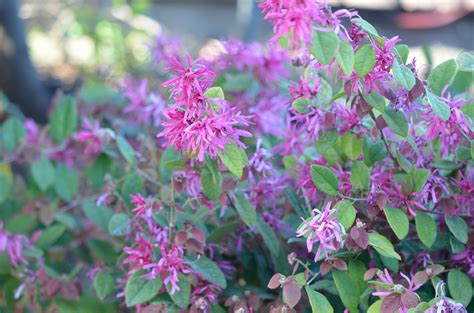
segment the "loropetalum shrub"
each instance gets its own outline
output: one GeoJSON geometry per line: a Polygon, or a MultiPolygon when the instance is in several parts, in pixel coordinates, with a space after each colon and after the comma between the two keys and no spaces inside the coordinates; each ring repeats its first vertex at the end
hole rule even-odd
{"type": "Polygon", "coordinates": [[[225,52],[213,60],[194,60],[185,54],[176,40],[160,36],[152,47],[155,76],[148,79],[126,78],[116,93],[110,88],[88,88],[75,97],[64,97],[57,102],[46,128],[13,115],[4,122],[1,129],[2,159],[0,166],[0,276],[2,312],[226,312],[472,312],[472,280],[474,276],[473,195],[473,100],[451,82],[474,70],[473,54],[464,53],[422,73],[400,38],[386,38],[353,10],[332,11],[325,3],[311,0],[266,0],[259,5],[276,33],[267,45],[230,40],[222,44],[225,52]]]}

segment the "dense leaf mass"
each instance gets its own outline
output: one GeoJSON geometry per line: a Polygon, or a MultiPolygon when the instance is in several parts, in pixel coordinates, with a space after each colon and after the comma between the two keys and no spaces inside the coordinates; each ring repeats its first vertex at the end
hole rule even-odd
{"type": "Polygon", "coordinates": [[[126,78],[115,93],[108,88],[99,102],[85,92],[58,101],[45,127],[18,116],[9,116],[0,129],[0,312],[19,312],[247,312],[473,312],[472,283],[474,276],[474,151],[473,112],[474,99],[455,83],[474,70],[473,55],[465,52],[422,73],[400,37],[386,38],[353,10],[332,11],[323,0],[267,0],[259,3],[266,20],[272,23],[275,34],[267,45],[230,40],[222,43],[222,52],[213,58],[192,60],[175,41],[162,35],[152,47],[154,78],[126,78]]]}

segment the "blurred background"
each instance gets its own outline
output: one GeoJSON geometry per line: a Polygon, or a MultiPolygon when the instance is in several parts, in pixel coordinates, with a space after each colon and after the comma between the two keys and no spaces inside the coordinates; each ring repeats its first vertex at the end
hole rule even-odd
{"type": "MultiPolygon", "coordinates": [[[[270,38],[272,31],[270,25],[264,21],[255,0],[0,0],[0,22],[4,23],[11,18],[10,6],[15,6],[24,27],[24,35],[33,65],[43,86],[51,92],[58,88],[73,90],[81,85],[120,78],[126,75],[146,72],[150,56],[150,47],[152,39],[163,34],[177,38],[192,55],[211,58],[222,49],[218,40],[233,37],[246,41],[264,41],[270,38]]],[[[399,35],[404,43],[414,48],[410,57],[416,57],[418,65],[427,64],[437,64],[449,58],[455,57],[462,50],[474,50],[474,0],[328,0],[333,8],[354,8],[367,20],[376,26],[380,33],[388,37],[399,35]]],[[[8,44],[8,38],[5,34],[4,28],[0,28],[0,83],[3,90],[5,83],[11,89],[19,89],[20,83],[15,81],[19,76],[14,73],[23,67],[19,66],[6,70],[12,63],[1,59],[1,52],[8,44]]]]}

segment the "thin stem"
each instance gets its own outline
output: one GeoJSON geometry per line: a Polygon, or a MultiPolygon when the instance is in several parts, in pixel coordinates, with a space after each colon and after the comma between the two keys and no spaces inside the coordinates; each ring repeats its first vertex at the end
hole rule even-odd
{"type": "MultiPolygon", "coordinates": [[[[398,164],[398,160],[396,158],[392,153],[389,147],[388,143],[382,130],[379,129],[381,136],[381,138],[384,144],[386,149],[389,154],[390,157],[394,162],[396,166],[398,164]]],[[[370,111],[369,114],[373,121],[376,123],[376,119],[372,111],[370,111]]]]}
{"type": "Polygon", "coordinates": [[[168,245],[170,245],[172,241],[174,228],[175,226],[175,195],[174,180],[172,180],[171,187],[171,200],[170,213],[169,222],[168,245]]]}

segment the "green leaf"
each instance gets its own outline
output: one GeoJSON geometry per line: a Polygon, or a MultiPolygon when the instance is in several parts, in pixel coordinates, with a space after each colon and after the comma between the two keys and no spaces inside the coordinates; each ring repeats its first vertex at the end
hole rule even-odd
{"type": "Polygon", "coordinates": [[[364,163],[369,167],[373,166],[376,162],[382,160],[387,156],[387,152],[384,145],[382,141],[380,141],[374,142],[370,137],[366,136],[364,138],[362,153],[363,152],[364,163]]]}
{"type": "Polygon", "coordinates": [[[465,249],[465,245],[458,240],[454,237],[450,237],[450,246],[453,253],[460,253],[464,251],[465,249]]]}
{"type": "Polygon", "coordinates": [[[440,64],[433,69],[430,74],[427,80],[428,86],[433,92],[435,94],[439,96],[441,92],[446,85],[450,85],[455,75],[457,68],[456,62],[452,58],[440,64]]]}
{"type": "Polygon", "coordinates": [[[10,195],[10,191],[12,186],[12,181],[11,176],[6,173],[2,171],[0,171],[0,203],[4,202],[8,197],[10,195]]]}
{"type": "Polygon", "coordinates": [[[278,256],[280,252],[280,246],[279,241],[276,236],[272,228],[264,221],[262,217],[258,216],[257,219],[257,225],[258,231],[261,235],[265,244],[270,252],[274,257],[278,256]]]}
{"type": "Polygon", "coordinates": [[[361,161],[358,161],[351,165],[351,173],[350,178],[352,182],[353,186],[361,189],[365,191],[369,189],[370,181],[370,174],[371,170],[370,169],[366,164],[361,161]]]}
{"type": "Polygon", "coordinates": [[[390,226],[399,240],[404,239],[408,233],[409,229],[409,222],[408,218],[405,213],[400,209],[389,207],[384,207],[384,212],[388,222],[390,226]]]}
{"type": "Polygon", "coordinates": [[[125,289],[125,298],[127,307],[135,306],[136,305],[141,304],[150,300],[159,292],[162,286],[162,280],[157,278],[158,279],[149,280],[142,277],[146,273],[142,270],[138,270],[132,274],[128,280],[125,289]]]}
{"type": "Polygon", "coordinates": [[[442,100],[439,97],[428,91],[426,91],[427,98],[430,105],[433,110],[443,121],[447,121],[449,118],[451,114],[451,110],[449,106],[442,100]]]}
{"type": "Polygon", "coordinates": [[[413,183],[415,192],[420,193],[425,185],[430,175],[430,171],[427,169],[415,169],[409,176],[413,183]]]}
{"type": "Polygon", "coordinates": [[[68,213],[64,212],[56,212],[54,216],[54,219],[59,222],[66,226],[67,228],[72,229],[76,228],[78,226],[78,222],[76,221],[76,217],[68,213]]]}
{"type": "Polygon", "coordinates": [[[215,262],[204,256],[200,255],[197,260],[191,260],[187,259],[189,266],[197,272],[206,280],[215,284],[224,289],[227,287],[227,283],[224,274],[215,262]]]}
{"type": "Polygon", "coordinates": [[[395,251],[393,246],[391,242],[385,237],[384,236],[377,233],[370,233],[368,234],[369,238],[369,245],[371,246],[378,252],[382,255],[390,258],[394,258],[398,260],[402,260],[399,254],[395,251]]]}
{"type": "Polygon", "coordinates": [[[67,228],[63,225],[54,225],[45,229],[41,234],[39,238],[35,243],[36,247],[41,248],[39,249],[47,250],[56,243],[57,240],[62,236],[66,229],[67,228]]]}
{"type": "Polygon", "coordinates": [[[9,117],[3,124],[1,128],[0,133],[1,142],[6,150],[12,151],[16,149],[24,139],[26,132],[25,128],[22,122],[18,118],[14,117],[9,117]]]}
{"type": "Polygon", "coordinates": [[[100,271],[95,277],[93,284],[96,292],[99,299],[104,300],[107,296],[111,294],[115,285],[114,279],[113,279],[112,275],[107,272],[103,271],[100,271]]]}
{"type": "Polygon", "coordinates": [[[314,34],[313,39],[313,45],[309,48],[310,52],[314,55],[319,62],[325,65],[329,64],[334,57],[338,46],[338,36],[332,31],[321,31],[317,30],[314,34]]]}
{"type": "Polygon", "coordinates": [[[458,55],[458,56],[456,60],[458,67],[459,71],[472,72],[474,71],[474,54],[464,51],[458,55]]]}
{"type": "Polygon", "coordinates": [[[411,70],[406,66],[402,64],[399,64],[397,60],[393,64],[392,69],[395,80],[403,87],[408,91],[412,89],[415,85],[416,84],[416,80],[415,76],[411,70]]]}
{"type": "Polygon", "coordinates": [[[354,222],[356,217],[356,211],[354,207],[350,201],[345,200],[343,201],[337,202],[335,206],[337,214],[337,218],[339,222],[343,225],[346,230],[350,229],[354,222]]]}
{"type": "Polygon", "coordinates": [[[181,272],[179,275],[179,280],[177,284],[179,288],[179,291],[175,291],[172,295],[171,290],[171,284],[167,284],[166,287],[168,293],[171,298],[175,304],[179,307],[183,309],[187,308],[190,302],[191,292],[191,287],[190,283],[189,278],[184,275],[181,272]]]}
{"type": "Polygon", "coordinates": [[[334,281],[339,295],[345,307],[349,309],[351,313],[352,312],[357,312],[357,308],[360,302],[360,297],[367,287],[367,282],[363,278],[366,269],[363,263],[359,261],[355,261],[351,260],[348,265],[348,270],[346,271],[333,270],[332,272],[334,281]]]}
{"type": "Polygon", "coordinates": [[[408,135],[408,125],[406,120],[402,112],[387,107],[383,113],[383,117],[385,121],[392,131],[397,134],[403,137],[407,137],[408,135]]]}
{"type": "Polygon", "coordinates": [[[220,87],[211,87],[205,91],[204,95],[206,98],[215,99],[224,99],[224,92],[222,88],[220,87]]]}
{"type": "Polygon", "coordinates": [[[251,203],[246,199],[244,197],[242,194],[236,194],[235,197],[235,206],[238,213],[240,217],[249,228],[253,228],[255,225],[257,217],[257,213],[255,209],[251,203]]]}
{"type": "Polygon", "coordinates": [[[222,177],[218,167],[217,161],[206,158],[206,167],[204,167],[201,173],[201,182],[203,189],[204,194],[211,200],[218,200],[222,192],[222,177]]]}
{"type": "Polygon", "coordinates": [[[98,206],[92,202],[85,202],[82,207],[83,211],[85,215],[90,221],[104,230],[108,231],[109,223],[113,215],[113,211],[108,207],[98,206]]]}
{"type": "Polygon", "coordinates": [[[452,298],[456,301],[461,303],[467,307],[471,301],[473,293],[472,284],[470,279],[467,275],[460,271],[456,269],[451,269],[448,274],[448,287],[452,298]]]}
{"type": "Polygon", "coordinates": [[[336,53],[336,59],[344,74],[344,75],[348,77],[351,76],[354,66],[354,64],[355,58],[353,49],[351,45],[343,40],[343,39],[339,37],[339,45],[338,49],[336,53]]]}
{"type": "Polygon", "coordinates": [[[302,114],[305,114],[309,112],[308,108],[310,108],[312,104],[311,100],[301,97],[296,99],[292,102],[292,107],[298,112],[302,114]]]}
{"type": "Polygon", "coordinates": [[[368,309],[367,313],[381,313],[381,308],[382,300],[378,300],[372,304],[368,309]]]}
{"type": "Polygon", "coordinates": [[[118,136],[116,140],[117,144],[118,147],[120,152],[128,163],[134,166],[137,162],[135,155],[135,151],[134,150],[127,140],[123,137],[122,136],[118,136]]]}
{"type": "Polygon", "coordinates": [[[430,214],[423,212],[418,211],[415,218],[416,230],[419,238],[422,243],[429,248],[432,246],[436,239],[437,233],[437,229],[436,222],[430,214]]]}
{"type": "Polygon", "coordinates": [[[312,313],[333,313],[334,311],[333,307],[331,305],[325,296],[318,292],[313,290],[307,286],[305,289],[308,296],[308,297],[312,311],[312,313]]]}
{"type": "Polygon", "coordinates": [[[64,97],[58,104],[51,116],[49,127],[50,132],[53,139],[58,143],[62,142],[64,140],[74,133],[77,127],[77,110],[74,98],[70,97],[64,97]]]}
{"type": "Polygon", "coordinates": [[[219,156],[222,162],[226,167],[235,177],[239,179],[242,177],[243,171],[244,163],[242,159],[241,148],[240,149],[234,141],[230,144],[226,144],[224,153],[219,153],[219,156]]]}
{"type": "Polygon", "coordinates": [[[75,171],[69,168],[64,164],[59,164],[56,168],[56,172],[55,189],[56,193],[65,201],[71,201],[77,192],[79,185],[79,181],[75,171]]]}
{"type": "Polygon", "coordinates": [[[131,201],[130,195],[139,193],[143,195],[145,195],[146,191],[144,186],[144,182],[142,177],[135,173],[134,173],[127,175],[121,189],[121,195],[124,202],[128,207],[131,207],[131,204],[130,199],[131,201]]]}
{"type": "Polygon", "coordinates": [[[370,106],[376,109],[383,114],[384,110],[385,112],[387,99],[375,90],[372,90],[370,94],[363,94],[363,97],[367,102],[370,106]]]}
{"type": "Polygon", "coordinates": [[[339,137],[336,141],[336,145],[340,143],[342,150],[344,154],[348,158],[352,160],[357,160],[362,151],[363,140],[362,139],[355,136],[349,132],[346,132],[343,136],[339,137]]]}
{"type": "Polygon", "coordinates": [[[211,232],[207,239],[207,242],[211,243],[215,243],[219,242],[220,239],[226,235],[231,232],[241,224],[236,220],[235,221],[231,221],[216,228],[211,232]]]}
{"type": "Polygon", "coordinates": [[[371,45],[366,44],[360,47],[355,54],[354,68],[360,78],[365,77],[373,68],[375,64],[376,60],[375,53],[371,45]]]}
{"type": "Polygon", "coordinates": [[[409,52],[409,48],[407,45],[403,44],[397,44],[395,47],[395,48],[397,52],[400,57],[400,60],[402,64],[406,64],[408,58],[409,52]]]}
{"type": "Polygon", "coordinates": [[[331,170],[324,166],[318,165],[311,165],[311,175],[313,183],[322,191],[327,194],[332,195],[338,195],[338,182],[337,177],[331,170]]]}
{"type": "Polygon", "coordinates": [[[117,213],[112,216],[108,224],[108,229],[109,233],[113,236],[123,236],[129,233],[130,229],[129,226],[129,222],[130,220],[127,214],[123,213],[117,213]]]}
{"type": "Polygon", "coordinates": [[[457,216],[446,216],[445,220],[449,230],[454,236],[457,239],[463,243],[466,244],[468,240],[468,227],[466,223],[461,217],[457,216]]]}
{"type": "Polygon", "coordinates": [[[52,163],[45,157],[41,157],[41,158],[34,162],[31,167],[32,175],[35,182],[37,184],[41,191],[45,191],[54,184],[55,180],[55,169],[52,163]]]}
{"type": "Polygon", "coordinates": [[[360,28],[373,35],[378,37],[379,35],[377,31],[374,26],[362,18],[354,18],[350,21],[353,22],[360,28]]]}

